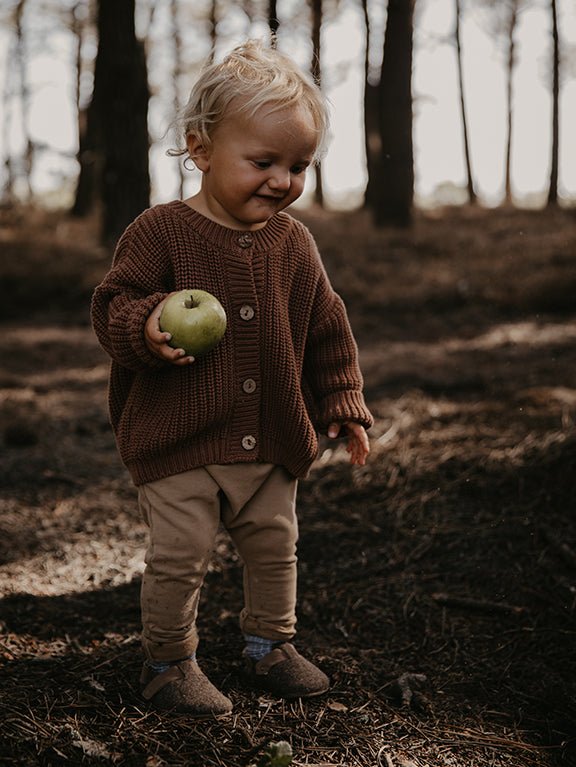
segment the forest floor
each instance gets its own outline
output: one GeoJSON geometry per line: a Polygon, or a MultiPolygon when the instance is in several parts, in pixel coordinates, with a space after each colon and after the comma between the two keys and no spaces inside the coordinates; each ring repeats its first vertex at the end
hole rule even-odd
{"type": "Polygon", "coordinates": [[[107,360],[89,328],[88,305],[91,292],[109,265],[110,254],[96,244],[93,228],[49,213],[0,213],[0,484],[0,765],[123,765],[137,767],[244,767],[261,762],[269,742],[290,741],[296,767],[547,767],[576,763],[576,216],[574,211],[454,210],[419,215],[412,230],[375,230],[364,213],[301,215],[315,233],[333,282],[345,300],[360,346],[368,402],[375,415],[370,459],[366,467],[349,467],[343,447],[323,446],[310,478],[300,484],[300,592],[298,645],[332,677],[332,688],[323,698],[288,703],[245,689],[240,672],[241,640],[235,618],[241,602],[241,563],[225,537],[220,536],[201,602],[199,663],[233,701],[235,713],[228,720],[201,722],[149,710],[139,697],[139,588],[146,531],[138,515],[134,491],[116,455],[106,413],[107,360]]]}

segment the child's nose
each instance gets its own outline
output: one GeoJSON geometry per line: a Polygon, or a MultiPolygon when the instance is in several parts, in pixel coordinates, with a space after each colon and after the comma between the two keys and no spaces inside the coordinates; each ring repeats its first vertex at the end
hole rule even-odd
{"type": "Polygon", "coordinates": [[[273,172],[270,177],[268,182],[270,187],[277,190],[286,190],[290,188],[291,180],[291,175],[288,169],[277,168],[273,172]]]}

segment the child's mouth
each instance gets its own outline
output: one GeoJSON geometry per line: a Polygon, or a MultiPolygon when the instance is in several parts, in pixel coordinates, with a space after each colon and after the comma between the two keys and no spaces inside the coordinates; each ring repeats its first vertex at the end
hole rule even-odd
{"type": "Polygon", "coordinates": [[[256,197],[266,202],[275,204],[283,200],[283,196],[257,194],[256,197]]]}

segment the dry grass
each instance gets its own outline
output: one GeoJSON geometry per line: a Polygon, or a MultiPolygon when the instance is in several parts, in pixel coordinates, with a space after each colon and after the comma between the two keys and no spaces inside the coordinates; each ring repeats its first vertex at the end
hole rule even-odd
{"type": "Polygon", "coordinates": [[[234,701],[235,712],[229,720],[198,723],[181,716],[159,715],[143,706],[136,684],[140,665],[138,595],[145,531],[137,515],[134,493],[117,460],[105,413],[106,362],[87,325],[85,297],[108,261],[87,230],[82,248],[67,248],[66,223],[39,215],[24,233],[18,222],[5,220],[0,232],[15,260],[6,266],[19,297],[36,296],[35,309],[25,313],[11,291],[5,297],[0,380],[2,515],[0,519],[0,764],[240,767],[258,763],[269,742],[284,739],[292,743],[297,767],[544,767],[576,763],[575,653],[576,537],[575,526],[576,317],[573,304],[575,235],[571,212],[546,213],[449,211],[443,217],[419,219],[413,232],[374,231],[363,216],[308,215],[337,288],[344,295],[360,342],[370,404],[377,418],[371,460],[365,468],[349,468],[343,448],[325,445],[309,480],[301,484],[300,607],[298,643],[331,675],[333,686],[325,698],[288,704],[246,688],[238,658],[241,647],[235,616],[241,601],[241,567],[226,538],[220,538],[202,600],[200,661],[208,674],[234,701]],[[43,292],[27,276],[31,268],[42,275],[43,292]]]}

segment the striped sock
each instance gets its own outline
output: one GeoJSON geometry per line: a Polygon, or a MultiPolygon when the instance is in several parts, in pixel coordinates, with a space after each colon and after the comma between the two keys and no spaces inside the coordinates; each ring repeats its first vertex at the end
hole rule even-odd
{"type": "Polygon", "coordinates": [[[244,638],[246,643],[243,653],[243,655],[257,662],[271,652],[274,648],[282,643],[281,641],[273,640],[254,635],[244,634],[244,638]]]}
{"type": "Polygon", "coordinates": [[[196,655],[194,652],[193,654],[184,659],[180,659],[176,661],[168,662],[157,661],[147,660],[146,663],[148,667],[152,669],[156,673],[162,673],[167,670],[173,665],[175,665],[183,660],[189,660],[196,661],[196,655]]]}

